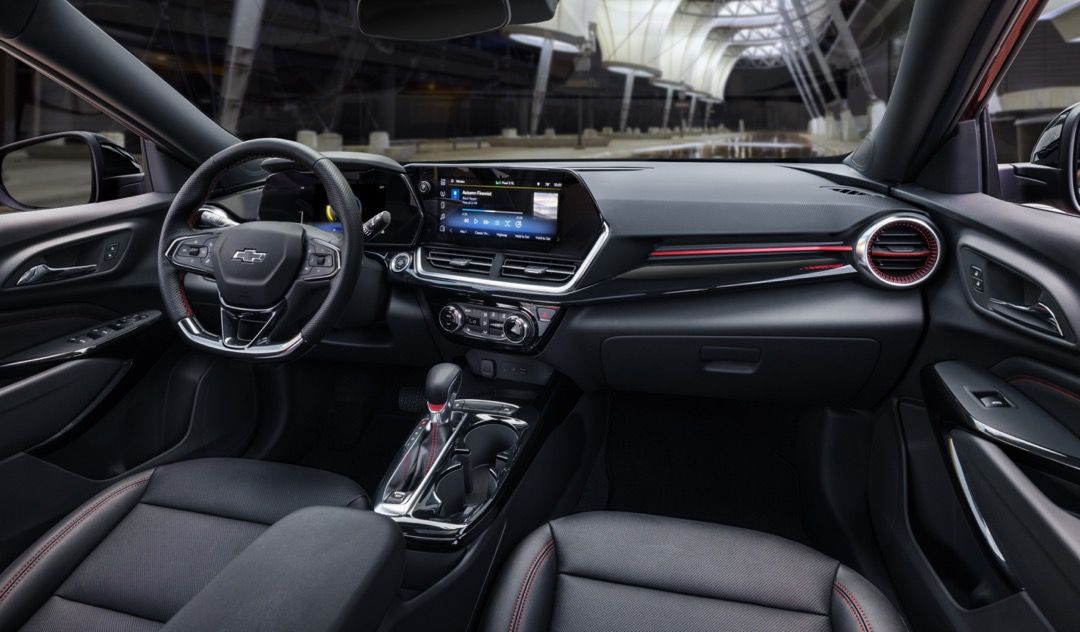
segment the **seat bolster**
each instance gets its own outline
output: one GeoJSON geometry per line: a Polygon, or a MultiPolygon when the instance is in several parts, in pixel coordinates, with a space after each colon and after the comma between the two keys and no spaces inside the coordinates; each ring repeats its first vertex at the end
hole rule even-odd
{"type": "Polygon", "coordinates": [[[102,542],[105,538],[138,503],[148,486],[154,470],[149,470],[127,477],[92,498],[77,509],[43,536],[0,575],[0,630],[18,629],[44,604],[91,551],[102,542]]]}
{"type": "Polygon", "coordinates": [[[833,583],[830,618],[832,629],[837,632],[907,632],[908,628],[898,611],[887,598],[867,580],[846,566],[840,565],[833,583]]]}
{"type": "Polygon", "coordinates": [[[483,629],[487,632],[535,632],[548,630],[553,612],[558,566],[555,540],[550,524],[538,528],[521,543],[506,562],[487,606],[483,629]]]}

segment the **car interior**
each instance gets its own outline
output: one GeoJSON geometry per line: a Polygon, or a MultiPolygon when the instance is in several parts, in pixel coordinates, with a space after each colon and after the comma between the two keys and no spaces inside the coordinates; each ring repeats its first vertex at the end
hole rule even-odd
{"type": "Polygon", "coordinates": [[[0,545],[0,631],[731,631],[1080,631],[1080,65],[1080,1],[1049,0],[6,0],[0,21],[0,545]]]}

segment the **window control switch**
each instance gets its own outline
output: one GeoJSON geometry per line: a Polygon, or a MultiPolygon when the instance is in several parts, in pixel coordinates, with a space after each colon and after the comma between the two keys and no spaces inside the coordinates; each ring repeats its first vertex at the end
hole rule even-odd
{"type": "Polygon", "coordinates": [[[974,393],[983,407],[988,408],[1008,408],[1013,406],[1000,393],[993,391],[985,392],[974,393]]]}

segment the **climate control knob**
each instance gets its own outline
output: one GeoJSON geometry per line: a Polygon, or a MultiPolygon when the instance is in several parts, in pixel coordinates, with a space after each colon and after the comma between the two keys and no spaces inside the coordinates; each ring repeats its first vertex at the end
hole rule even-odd
{"type": "Polygon", "coordinates": [[[506,318],[503,324],[503,333],[507,341],[514,344],[520,344],[525,342],[532,336],[532,325],[526,317],[514,314],[506,318]]]}
{"type": "Polygon", "coordinates": [[[462,327],[464,320],[463,314],[459,308],[453,305],[446,305],[440,311],[438,317],[440,326],[447,332],[456,332],[462,327]]]}

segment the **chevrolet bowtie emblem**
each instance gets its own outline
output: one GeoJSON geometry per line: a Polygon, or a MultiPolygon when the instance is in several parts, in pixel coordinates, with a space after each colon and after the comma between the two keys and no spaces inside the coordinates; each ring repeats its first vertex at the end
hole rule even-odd
{"type": "Polygon", "coordinates": [[[266,254],[265,252],[260,252],[254,249],[248,248],[249,249],[237,250],[231,259],[240,261],[244,263],[252,264],[264,261],[266,254]]]}

